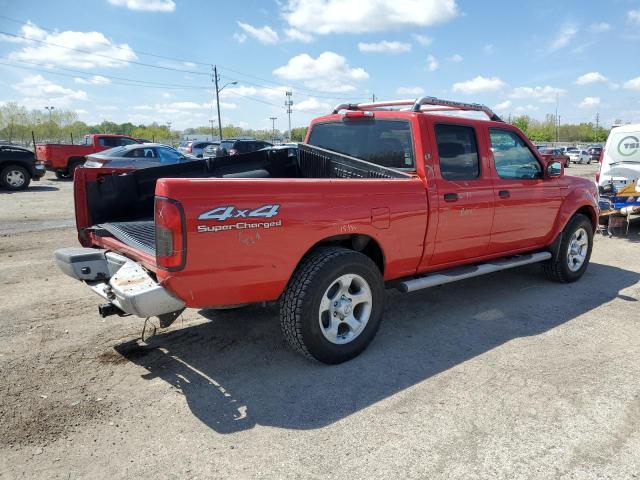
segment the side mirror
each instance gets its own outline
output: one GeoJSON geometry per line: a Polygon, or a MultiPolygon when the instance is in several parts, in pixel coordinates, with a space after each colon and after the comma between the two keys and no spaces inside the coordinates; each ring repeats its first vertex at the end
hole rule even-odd
{"type": "Polygon", "coordinates": [[[562,163],[557,161],[551,161],[546,164],[545,171],[545,178],[555,178],[561,176],[562,172],[562,163]]]}

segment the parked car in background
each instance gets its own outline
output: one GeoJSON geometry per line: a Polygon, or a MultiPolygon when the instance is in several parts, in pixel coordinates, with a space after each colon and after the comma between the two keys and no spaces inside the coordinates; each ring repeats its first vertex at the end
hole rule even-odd
{"type": "Polygon", "coordinates": [[[87,156],[87,160],[84,166],[90,168],[116,168],[139,169],[185,162],[196,160],[196,156],[186,155],[171,147],[163,144],[149,143],[141,144],[129,145],[117,147],[87,156]]]}
{"type": "Polygon", "coordinates": [[[27,188],[32,180],[39,180],[45,173],[45,167],[43,163],[37,161],[33,152],[25,148],[8,144],[0,145],[0,186],[9,190],[23,190],[27,188]]]}
{"type": "Polygon", "coordinates": [[[203,152],[202,157],[205,158],[217,157],[217,152],[220,146],[220,142],[213,142],[213,143],[207,146],[203,149],[203,152]]]}
{"type": "Polygon", "coordinates": [[[557,161],[563,164],[565,168],[570,167],[570,157],[562,152],[562,150],[558,148],[541,147],[538,150],[540,154],[548,160],[552,160],[557,161]]]}
{"type": "Polygon", "coordinates": [[[587,151],[591,157],[591,161],[599,162],[600,158],[601,153],[602,155],[603,148],[599,146],[591,146],[587,151]]]}
{"type": "Polygon", "coordinates": [[[61,179],[66,178],[73,178],[73,173],[76,168],[84,164],[86,156],[101,151],[120,146],[141,143],[138,139],[121,135],[99,134],[84,135],[83,141],[79,144],[66,144],[44,143],[36,144],[36,159],[43,162],[47,170],[55,172],[57,178],[61,179]]]}
{"type": "Polygon", "coordinates": [[[631,124],[612,128],[610,132],[603,151],[602,160],[600,166],[600,170],[596,176],[596,181],[600,187],[611,183],[616,190],[640,178],[640,124],[631,124]]]}
{"type": "Polygon", "coordinates": [[[575,163],[584,164],[584,163],[589,164],[591,163],[591,157],[589,153],[585,150],[574,148],[572,149],[567,149],[566,153],[569,157],[571,162],[575,163]]]}
{"type": "Polygon", "coordinates": [[[227,140],[223,140],[220,144],[215,156],[223,156],[249,153],[269,147],[273,147],[272,143],[260,140],[236,140],[231,139],[227,140]]]}
{"type": "Polygon", "coordinates": [[[198,158],[203,158],[204,148],[211,146],[217,146],[221,143],[218,141],[204,141],[188,140],[180,143],[177,150],[184,154],[189,154],[194,156],[198,158]]]}

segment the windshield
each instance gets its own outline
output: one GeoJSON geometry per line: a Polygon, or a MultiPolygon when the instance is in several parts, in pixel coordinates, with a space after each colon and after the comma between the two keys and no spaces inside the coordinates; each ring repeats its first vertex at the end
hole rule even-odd
{"type": "Polygon", "coordinates": [[[415,169],[411,130],[409,122],[398,120],[357,120],[315,124],[309,138],[309,144],[361,159],[386,167],[400,169],[415,169]]]}

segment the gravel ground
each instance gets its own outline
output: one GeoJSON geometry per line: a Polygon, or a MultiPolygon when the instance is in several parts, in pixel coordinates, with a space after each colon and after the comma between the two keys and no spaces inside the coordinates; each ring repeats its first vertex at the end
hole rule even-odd
{"type": "MultiPolygon", "coordinates": [[[[640,323],[637,303],[640,298],[640,227],[633,225],[628,238],[597,237],[590,267],[580,283],[563,285],[546,282],[536,265],[406,295],[389,290],[384,321],[375,341],[361,357],[333,368],[312,363],[290,351],[280,335],[276,308],[253,307],[221,312],[188,310],[170,329],[142,343],[140,321],[130,318],[98,318],[96,297],[87,288],[60,273],[52,260],[53,249],[76,244],[70,182],[57,181],[49,174],[25,193],[0,193],[0,360],[0,478],[293,478],[619,479],[640,477],[640,323]]],[[[573,166],[569,172],[593,178],[594,166],[573,166]]]]}

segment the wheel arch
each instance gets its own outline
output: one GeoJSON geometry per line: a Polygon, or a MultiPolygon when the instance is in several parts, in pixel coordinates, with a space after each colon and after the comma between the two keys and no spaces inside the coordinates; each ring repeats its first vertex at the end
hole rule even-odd
{"type": "Polygon", "coordinates": [[[374,238],[365,234],[347,234],[343,235],[338,235],[325,238],[317,242],[308,249],[302,257],[300,261],[315,250],[324,246],[338,246],[362,253],[371,259],[379,269],[382,275],[384,275],[385,267],[385,254],[379,242],[374,238]]]}

